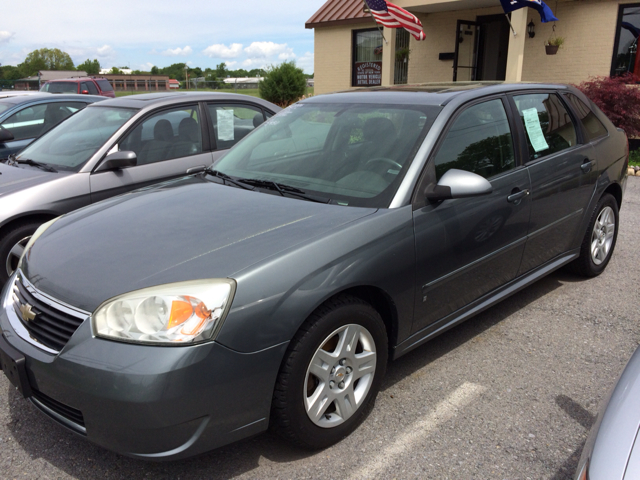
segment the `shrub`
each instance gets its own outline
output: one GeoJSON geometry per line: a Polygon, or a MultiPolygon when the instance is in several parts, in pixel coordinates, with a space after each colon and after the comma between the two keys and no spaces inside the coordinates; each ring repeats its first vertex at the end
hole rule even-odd
{"type": "Polygon", "coordinates": [[[640,137],[640,86],[634,84],[640,80],[636,75],[629,73],[615,77],[595,77],[576,86],[587,96],[605,113],[615,126],[624,130],[629,137],[640,137]]]}
{"type": "Polygon", "coordinates": [[[263,81],[259,83],[259,93],[262,98],[284,108],[298,101],[306,93],[307,80],[302,70],[296,67],[295,61],[285,62],[278,66],[268,69],[263,81]]]}

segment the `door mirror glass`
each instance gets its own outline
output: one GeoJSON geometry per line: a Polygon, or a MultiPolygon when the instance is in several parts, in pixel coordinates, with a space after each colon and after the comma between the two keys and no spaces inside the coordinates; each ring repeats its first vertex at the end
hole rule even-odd
{"type": "Polygon", "coordinates": [[[11,131],[8,130],[4,128],[0,128],[0,143],[8,142],[9,141],[14,140],[14,136],[11,131]]]}
{"type": "Polygon", "coordinates": [[[137,157],[135,152],[131,151],[118,151],[108,155],[95,171],[96,173],[104,171],[115,170],[130,167],[137,165],[137,157]]]}
{"type": "Polygon", "coordinates": [[[493,190],[490,182],[481,176],[471,172],[455,169],[449,169],[442,177],[436,186],[430,184],[425,193],[427,199],[435,201],[450,199],[473,197],[492,193],[493,190]]]}

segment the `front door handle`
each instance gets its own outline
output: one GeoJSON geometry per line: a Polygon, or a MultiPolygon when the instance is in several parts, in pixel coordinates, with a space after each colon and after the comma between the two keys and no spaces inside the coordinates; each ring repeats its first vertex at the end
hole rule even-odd
{"type": "Polygon", "coordinates": [[[581,168],[582,172],[585,173],[589,173],[591,170],[595,162],[590,160],[591,159],[586,158],[580,168],[581,168]]]}
{"type": "Polygon", "coordinates": [[[511,203],[517,204],[518,203],[524,198],[530,194],[530,190],[529,189],[525,189],[511,194],[511,195],[507,197],[508,202],[511,203]]]}

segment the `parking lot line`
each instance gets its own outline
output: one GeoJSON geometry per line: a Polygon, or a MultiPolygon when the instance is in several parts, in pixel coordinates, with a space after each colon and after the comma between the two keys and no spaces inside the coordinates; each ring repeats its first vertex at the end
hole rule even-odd
{"type": "Polygon", "coordinates": [[[452,418],[458,410],[469,404],[485,391],[485,387],[471,383],[464,383],[441,402],[425,417],[416,422],[407,429],[381,452],[373,461],[369,462],[350,476],[349,480],[355,480],[375,478],[395,463],[400,455],[414,447],[419,441],[438,427],[452,418]]]}

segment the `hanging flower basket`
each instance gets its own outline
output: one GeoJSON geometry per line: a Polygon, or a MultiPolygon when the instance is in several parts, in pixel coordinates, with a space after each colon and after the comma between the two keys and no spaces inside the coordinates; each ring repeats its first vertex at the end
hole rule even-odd
{"type": "Polygon", "coordinates": [[[546,45],[545,47],[547,56],[548,55],[556,55],[560,47],[556,45],[546,45]]]}

